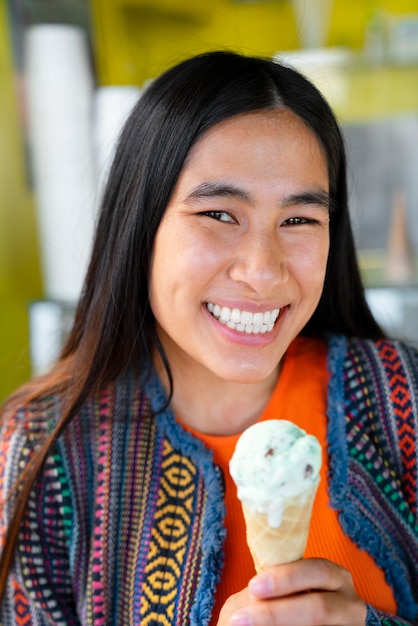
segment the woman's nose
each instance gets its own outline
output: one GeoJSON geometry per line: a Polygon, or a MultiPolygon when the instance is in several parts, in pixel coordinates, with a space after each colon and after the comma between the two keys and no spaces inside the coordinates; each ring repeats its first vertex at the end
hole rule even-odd
{"type": "Polygon", "coordinates": [[[269,236],[259,236],[253,235],[245,238],[241,245],[237,255],[230,267],[230,276],[234,281],[245,283],[258,292],[264,292],[275,287],[280,284],[284,283],[288,278],[288,267],[284,253],[278,241],[277,237],[269,236]]]}

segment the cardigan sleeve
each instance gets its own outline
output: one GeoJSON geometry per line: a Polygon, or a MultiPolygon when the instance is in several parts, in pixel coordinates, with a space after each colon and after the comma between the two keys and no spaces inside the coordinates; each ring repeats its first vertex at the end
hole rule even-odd
{"type": "MultiPolygon", "coordinates": [[[[418,456],[418,350],[401,342],[379,342],[376,349],[381,361],[381,368],[385,375],[387,382],[386,396],[389,400],[385,411],[381,410],[380,415],[384,431],[387,435],[386,440],[387,450],[392,450],[392,473],[397,476],[400,496],[395,500],[394,493],[391,495],[392,501],[397,503],[398,522],[403,522],[405,537],[411,551],[409,566],[412,593],[415,606],[415,617],[410,617],[411,621],[377,611],[375,612],[381,626],[418,625],[418,484],[417,480],[418,456]],[[402,508],[403,516],[399,515],[402,508]]],[[[376,395],[381,386],[376,384],[376,395]]],[[[375,372],[376,383],[379,377],[375,372]]],[[[382,396],[380,396],[381,406],[383,405],[382,396]]]]}
{"type": "Polygon", "coordinates": [[[368,606],[367,626],[392,626],[418,623],[418,493],[417,478],[418,456],[418,351],[402,343],[383,340],[377,342],[339,337],[332,340],[330,352],[329,437],[331,456],[330,500],[332,506],[338,510],[340,522],[344,531],[362,549],[366,550],[385,573],[388,584],[392,587],[397,605],[397,616],[388,615],[368,606]]]}
{"type": "Polygon", "coordinates": [[[412,622],[405,620],[397,616],[390,615],[384,612],[377,610],[371,606],[367,604],[366,626],[416,626],[418,623],[417,621],[412,622]]]}
{"type": "MultiPolygon", "coordinates": [[[[75,626],[79,624],[72,592],[69,546],[73,525],[69,493],[62,464],[58,452],[52,452],[46,460],[41,475],[30,495],[22,522],[14,558],[0,610],[0,623],[10,626],[21,624],[43,626],[49,624],[75,626]]],[[[1,499],[4,504],[1,511],[0,546],[4,545],[6,530],[10,523],[13,507],[13,498],[5,500],[19,474],[33,454],[38,438],[40,424],[32,422],[30,412],[25,407],[7,420],[0,432],[0,489],[1,499]]]]}

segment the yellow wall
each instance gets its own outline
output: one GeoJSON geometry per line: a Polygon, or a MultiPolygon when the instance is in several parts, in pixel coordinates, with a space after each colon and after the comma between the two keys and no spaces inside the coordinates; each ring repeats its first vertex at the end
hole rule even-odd
{"type": "Polygon", "coordinates": [[[291,24],[292,14],[288,3],[270,2],[259,4],[233,5],[229,0],[208,0],[202,3],[191,0],[177,0],[171,4],[166,0],[156,0],[152,3],[141,0],[114,1],[92,0],[99,80],[103,83],[128,83],[141,84],[146,80],[154,77],[167,67],[180,59],[211,48],[232,47],[246,52],[267,55],[277,48],[276,42],[282,38],[286,45],[294,47],[296,35],[294,25],[290,29],[286,28],[280,37],[281,24],[291,24]]]}
{"type": "Polygon", "coordinates": [[[362,49],[364,42],[364,37],[367,23],[375,12],[386,12],[393,15],[418,14],[418,0],[334,0],[334,5],[329,40],[327,45],[345,45],[355,49],[362,49]]]}
{"type": "MultiPolygon", "coordinates": [[[[173,63],[192,54],[215,48],[234,48],[246,53],[268,56],[279,50],[294,50],[300,46],[298,26],[289,0],[267,0],[263,2],[224,0],[207,0],[203,2],[191,0],[91,0],[98,79],[103,84],[141,84],[146,80],[154,77],[173,63]]],[[[395,14],[418,13],[418,0],[334,0],[327,46],[346,46],[357,51],[363,47],[366,25],[375,11],[385,11],[395,14]]]]}
{"type": "Polygon", "coordinates": [[[18,117],[16,79],[12,70],[12,64],[9,28],[5,3],[0,1],[0,191],[0,401],[18,385],[27,379],[29,375],[28,334],[27,306],[29,301],[41,295],[41,289],[34,215],[33,199],[27,185],[23,146],[18,117]]]}

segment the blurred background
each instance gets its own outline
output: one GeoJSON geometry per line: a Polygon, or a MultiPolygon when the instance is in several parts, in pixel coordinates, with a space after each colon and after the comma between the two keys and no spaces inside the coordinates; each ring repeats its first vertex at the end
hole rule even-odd
{"type": "Polygon", "coordinates": [[[310,77],[328,98],[341,124],[347,143],[351,208],[359,259],[371,305],[380,322],[395,336],[418,342],[418,0],[178,0],[0,0],[0,401],[33,374],[49,368],[70,325],[88,258],[97,208],[119,129],[145,84],[174,63],[193,54],[222,47],[249,54],[284,59],[310,77]]]}

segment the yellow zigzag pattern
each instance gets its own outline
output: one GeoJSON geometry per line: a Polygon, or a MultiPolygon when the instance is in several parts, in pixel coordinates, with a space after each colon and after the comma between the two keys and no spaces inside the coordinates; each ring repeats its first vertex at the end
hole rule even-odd
{"type": "Polygon", "coordinates": [[[187,458],[174,451],[170,443],[166,440],[163,453],[163,475],[158,494],[157,506],[145,573],[141,603],[141,626],[160,624],[167,626],[172,626],[177,595],[180,587],[178,583],[184,561],[191,522],[190,514],[192,510],[195,491],[195,481],[196,469],[187,458]]]}

